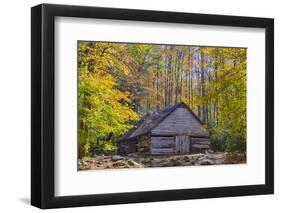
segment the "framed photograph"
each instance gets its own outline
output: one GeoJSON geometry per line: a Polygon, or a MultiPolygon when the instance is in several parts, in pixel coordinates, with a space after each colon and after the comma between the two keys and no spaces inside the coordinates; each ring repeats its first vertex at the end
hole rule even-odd
{"type": "Polygon", "coordinates": [[[31,8],[31,59],[32,132],[31,143],[31,204],[40,208],[51,208],[174,200],[269,194],[274,193],[274,20],[269,18],[244,17],[170,12],[43,4],[31,8]]]}

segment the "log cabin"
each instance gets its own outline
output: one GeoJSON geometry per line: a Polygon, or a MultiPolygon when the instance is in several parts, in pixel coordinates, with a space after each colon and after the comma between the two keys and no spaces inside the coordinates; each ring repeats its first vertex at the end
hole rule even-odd
{"type": "Polygon", "coordinates": [[[210,148],[210,132],[205,128],[200,120],[185,103],[181,102],[167,107],[160,111],[148,114],[135,123],[133,128],[123,135],[123,137],[117,142],[118,154],[122,155],[126,155],[130,153],[145,153],[153,155],[174,154],[186,154],[192,152],[199,152],[210,148]]]}

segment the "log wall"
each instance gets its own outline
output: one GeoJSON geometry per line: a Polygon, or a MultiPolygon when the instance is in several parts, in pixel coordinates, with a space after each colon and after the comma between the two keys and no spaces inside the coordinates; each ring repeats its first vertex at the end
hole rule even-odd
{"type": "Polygon", "coordinates": [[[125,155],[130,153],[134,153],[137,152],[137,140],[133,141],[123,141],[118,143],[118,146],[117,153],[121,155],[125,155]]]}
{"type": "Polygon", "coordinates": [[[152,136],[151,138],[150,145],[150,153],[155,155],[160,154],[173,154],[175,151],[175,144],[174,137],[156,137],[152,136]]]}
{"type": "Polygon", "coordinates": [[[191,149],[192,147],[193,151],[196,151],[198,149],[209,149],[210,147],[210,142],[211,142],[209,138],[191,138],[191,149]]]}
{"type": "Polygon", "coordinates": [[[176,135],[178,136],[172,135],[168,136],[164,135],[149,135],[149,134],[137,138],[133,140],[129,141],[123,141],[118,143],[118,154],[126,155],[126,154],[138,152],[141,153],[145,153],[154,155],[171,154],[177,154],[175,153],[182,154],[192,152],[203,152],[201,151],[210,148],[210,139],[208,138],[191,137],[187,135],[176,135]]]}

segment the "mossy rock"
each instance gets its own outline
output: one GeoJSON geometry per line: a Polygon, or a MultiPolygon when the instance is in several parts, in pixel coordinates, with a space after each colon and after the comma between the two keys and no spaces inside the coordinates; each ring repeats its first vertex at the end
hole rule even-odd
{"type": "Polygon", "coordinates": [[[131,166],[134,166],[135,164],[135,162],[131,160],[128,160],[128,164],[131,166]]]}
{"type": "Polygon", "coordinates": [[[127,163],[126,163],[123,161],[118,161],[112,164],[113,167],[121,167],[128,166],[127,163]]]}
{"type": "Polygon", "coordinates": [[[184,156],[183,159],[186,161],[190,161],[190,158],[188,156],[184,156]]]}

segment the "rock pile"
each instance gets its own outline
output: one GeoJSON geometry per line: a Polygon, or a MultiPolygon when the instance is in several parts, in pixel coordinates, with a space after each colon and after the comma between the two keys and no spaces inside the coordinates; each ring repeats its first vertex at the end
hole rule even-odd
{"type": "Polygon", "coordinates": [[[203,165],[212,165],[223,164],[225,163],[225,159],[226,153],[218,153],[214,154],[208,153],[204,154],[201,153],[197,154],[180,155],[166,156],[158,156],[142,157],[138,157],[132,158],[136,161],[139,162],[145,166],[143,167],[163,167],[178,166],[182,166],[203,165]]]}
{"type": "Polygon", "coordinates": [[[246,163],[242,160],[238,160],[234,161],[232,157],[230,162],[228,153],[224,153],[212,152],[210,151],[205,153],[191,154],[182,155],[162,156],[154,156],[150,155],[150,156],[146,155],[146,156],[135,153],[130,154],[127,156],[123,156],[115,155],[111,156],[99,155],[92,158],[88,157],[78,161],[79,170],[92,170],[100,169],[131,168],[135,168],[158,167],[162,167],[185,166],[208,165],[214,165],[234,163],[246,163]]]}
{"type": "Polygon", "coordinates": [[[110,169],[119,168],[143,168],[144,166],[127,157],[125,157],[117,155],[109,156],[100,155],[93,158],[86,158],[82,160],[79,160],[78,164],[79,168],[79,170],[107,169],[110,168],[110,169]]]}

